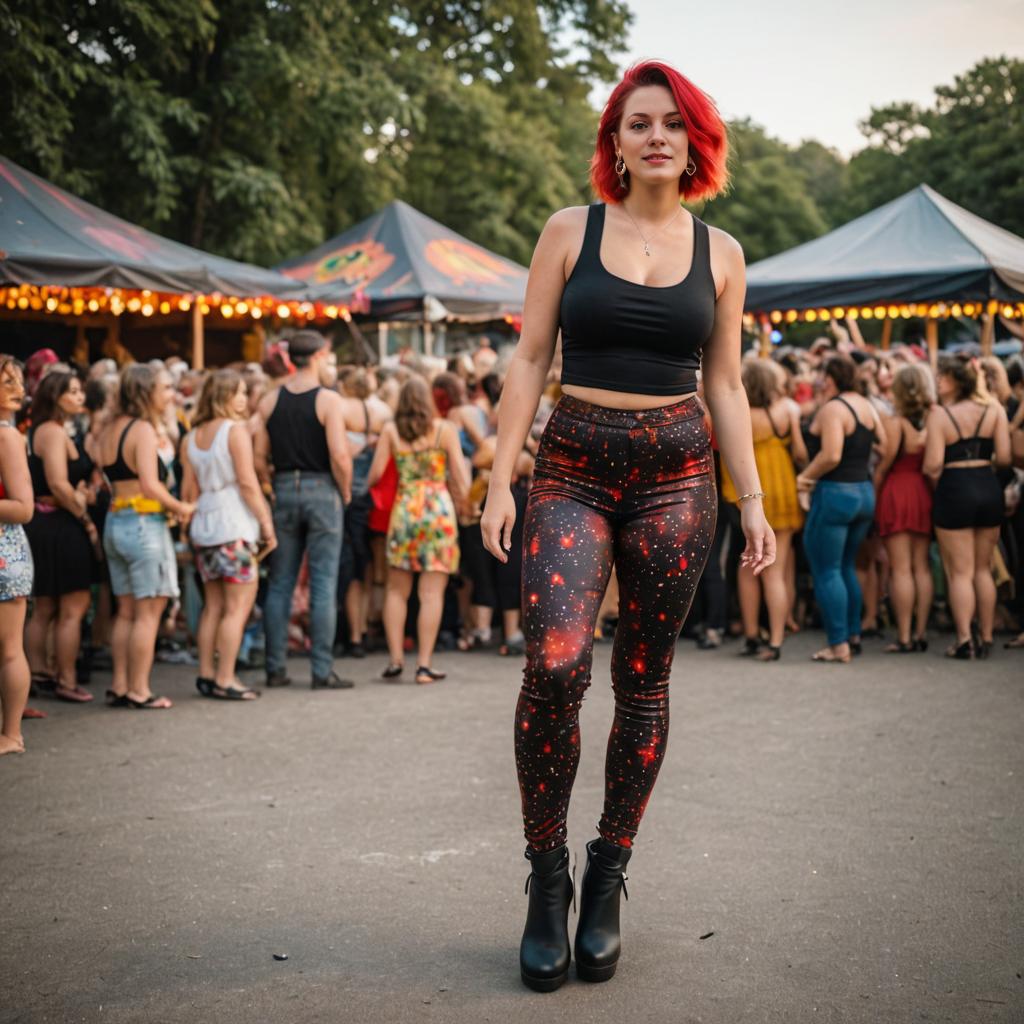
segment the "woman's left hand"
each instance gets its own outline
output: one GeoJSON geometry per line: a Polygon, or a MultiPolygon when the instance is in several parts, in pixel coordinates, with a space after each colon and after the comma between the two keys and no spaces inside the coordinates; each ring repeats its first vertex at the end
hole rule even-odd
{"type": "Polygon", "coordinates": [[[747,542],[740,560],[741,567],[751,569],[755,577],[776,561],[776,543],[775,536],[765,517],[762,502],[758,499],[745,501],[740,504],[741,526],[747,542]]]}

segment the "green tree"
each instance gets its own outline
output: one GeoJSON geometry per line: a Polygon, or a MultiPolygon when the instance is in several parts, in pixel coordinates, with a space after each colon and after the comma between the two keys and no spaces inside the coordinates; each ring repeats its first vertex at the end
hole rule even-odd
{"type": "Polygon", "coordinates": [[[743,246],[748,264],[813,238],[825,231],[827,226],[809,189],[805,171],[789,147],[766,134],[763,129],[749,121],[739,121],[730,126],[732,177],[729,191],[704,206],[701,216],[708,222],[732,234],[743,246]]]}
{"type": "Polygon", "coordinates": [[[925,182],[948,198],[1016,234],[1024,234],[1024,177],[1021,160],[1024,144],[1024,61],[1002,57],[981,61],[950,85],[937,87],[935,103],[925,110],[913,104],[899,103],[873,110],[860,127],[869,144],[851,159],[845,210],[848,217],[863,213],[925,182]]]}

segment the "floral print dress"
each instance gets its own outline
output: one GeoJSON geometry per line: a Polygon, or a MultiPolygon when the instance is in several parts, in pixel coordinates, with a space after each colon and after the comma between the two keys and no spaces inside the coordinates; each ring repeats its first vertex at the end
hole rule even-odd
{"type": "Polygon", "coordinates": [[[421,451],[394,452],[398,476],[398,490],[391,514],[387,536],[388,565],[413,572],[439,571],[451,574],[458,571],[460,553],[454,504],[446,484],[447,457],[444,449],[435,447],[421,451]]]}

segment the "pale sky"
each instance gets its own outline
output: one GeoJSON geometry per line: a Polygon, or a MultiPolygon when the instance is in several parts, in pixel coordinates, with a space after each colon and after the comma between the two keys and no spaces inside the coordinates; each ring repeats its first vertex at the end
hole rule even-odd
{"type": "MultiPolygon", "coordinates": [[[[803,0],[710,0],[702,4],[663,0],[627,0],[636,17],[622,66],[642,58],[659,58],[674,65],[714,98],[726,119],[749,117],[789,144],[813,137],[848,156],[865,144],[856,126],[874,107],[905,99],[930,106],[936,85],[950,83],[984,56],[1024,57],[1024,0],[865,0],[843,3],[803,0]]],[[[594,94],[597,104],[604,104],[610,88],[594,94]]]]}

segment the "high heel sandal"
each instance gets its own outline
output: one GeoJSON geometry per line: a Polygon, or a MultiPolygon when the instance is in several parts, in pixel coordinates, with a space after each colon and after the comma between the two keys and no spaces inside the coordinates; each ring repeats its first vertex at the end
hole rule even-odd
{"type": "Polygon", "coordinates": [[[766,644],[763,649],[758,652],[754,659],[763,662],[779,661],[781,657],[781,645],[777,645],[766,644]]]}
{"type": "Polygon", "coordinates": [[[739,656],[746,657],[751,657],[757,654],[761,647],[761,641],[759,637],[745,637],[743,644],[739,652],[739,656]]]}

